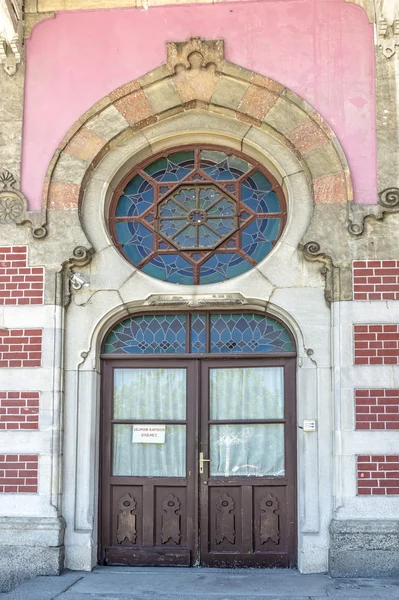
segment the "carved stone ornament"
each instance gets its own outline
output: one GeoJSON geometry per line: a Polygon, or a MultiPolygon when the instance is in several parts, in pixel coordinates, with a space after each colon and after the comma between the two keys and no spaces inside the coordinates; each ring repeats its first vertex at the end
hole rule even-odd
{"type": "Polygon", "coordinates": [[[198,38],[192,38],[187,42],[167,42],[167,63],[171,72],[177,74],[186,70],[193,70],[200,71],[204,69],[213,72],[219,71],[224,60],[224,44],[223,40],[202,40],[198,38]]]}
{"type": "Polygon", "coordinates": [[[353,204],[350,209],[349,222],[348,229],[351,234],[355,236],[360,236],[364,231],[365,219],[372,218],[376,220],[383,220],[386,214],[394,213],[399,211],[399,188],[391,188],[387,188],[379,193],[379,203],[375,205],[369,205],[353,204]]]}
{"type": "Polygon", "coordinates": [[[23,30],[22,9],[22,0],[0,0],[0,63],[7,74],[11,76],[16,74],[18,64],[20,64],[22,60],[23,30]]]}
{"type": "Polygon", "coordinates": [[[33,224],[31,217],[27,210],[27,199],[20,191],[16,189],[16,179],[8,170],[0,171],[0,225],[8,225],[13,223],[19,225],[30,224],[33,237],[40,239],[47,235],[47,230],[44,224],[36,228],[33,224]]]}
{"type": "Polygon", "coordinates": [[[74,273],[73,268],[81,268],[88,265],[91,261],[94,253],[94,248],[86,248],[82,246],[77,246],[73,251],[72,256],[62,264],[63,286],[63,299],[62,297],[63,306],[66,307],[70,304],[72,289],[77,290],[81,289],[83,285],[87,283],[80,273],[74,273]],[[76,285],[76,279],[82,279],[82,285],[76,285]]]}
{"type": "Polygon", "coordinates": [[[383,12],[383,0],[377,0],[376,4],[377,12],[377,24],[378,46],[382,48],[383,55],[387,58],[391,58],[395,54],[397,45],[399,47],[399,16],[397,13],[393,19],[391,19],[383,12]]]}
{"type": "Polygon", "coordinates": [[[325,278],[326,282],[325,293],[325,298],[328,304],[329,304],[335,300],[340,298],[340,292],[339,269],[333,263],[332,257],[322,252],[321,251],[320,244],[314,241],[310,241],[303,245],[298,246],[303,252],[305,259],[310,262],[321,262],[323,266],[320,271],[325,278]]]}

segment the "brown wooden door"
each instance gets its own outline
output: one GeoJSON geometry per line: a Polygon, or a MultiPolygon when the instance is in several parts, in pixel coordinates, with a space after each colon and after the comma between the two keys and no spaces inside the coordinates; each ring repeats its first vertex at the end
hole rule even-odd
{"type": "Polygon", "coordinates": [[[296,565],[296,487],[295,392],[295,361],[282,359],[256,360],[230,359],[221,361],[209,360],[202,363],[201,425],[200,448],[206,460],[199,475],[200,489],[200,518],[201,564],[208,566],[245,567],[292,567],[296,565]]]}
{"type": "Polygon", "coordinates": [[[296,565],[296,514],[295,359],[265,358],[228,358],[215,360],[211,357],[199,359],[112,359],[104,361],[103,378],[102,440],[101,445],[102,465],[100,510],[101,516],[99,561],[104,564],[141,565],[175,565],[291,567],[296,565]],[[148,445],[142,435],[155,436],[148,445]]]}
{"type": "Polygon", "coordinates": [[[125,565],[170,565],[189,566],[196,559],[197,522],[196,481],[196,458],[195,451],[197,443],[196,426],[196,362],[180,360],[111,360],[104,363],[102,429],[101,528],[100,562],[104,564],[125,565]]]}

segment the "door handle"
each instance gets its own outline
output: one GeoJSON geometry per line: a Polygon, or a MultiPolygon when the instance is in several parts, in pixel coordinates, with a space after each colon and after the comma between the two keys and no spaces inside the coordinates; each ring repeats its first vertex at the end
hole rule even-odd
{"type": "Polygon", "coordinates": [[[199,457],[199,473],[202,474],[204,473],[204,462],[211,462],[211,459],[205,459],[204,456],[203,452],[200,452],[199,457]]]}

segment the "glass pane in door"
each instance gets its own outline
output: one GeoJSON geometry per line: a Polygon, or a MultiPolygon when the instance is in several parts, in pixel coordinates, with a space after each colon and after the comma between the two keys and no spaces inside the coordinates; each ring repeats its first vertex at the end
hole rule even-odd
{"type": "Polygon", "coordinates": [[[233,477],[238,476],[284,476],[284,424],[229,424],[227,425],[210,425],[210,456],[211,460],[210,467],[211,476],[233,477]]]}
{"type": "Polygon", "coordinates": [[[139,476],[162,477],[185,477],[186,473],[186,425],[165,425],[165,443],[142,443],[133,441],[133,425],[113,425],[113,476],[139,476]]]}
{"type": "Polygon", "coordinates": [[[209,428],[210,450],[210,476],[234,477],[239,476],[284,476],[285,470],[284,441],[284,369],[280,367],[233,367],[210,369],[210,423],[209,428]],[[242,423],[256,419],[257,423],[242,423]]]}
{"type": "Polygon", "coordinates": [[[123,369],[115,368],[114,374],[113,417],[112,433],[113,443],[113,468],[112,472],[114,476],[155,477],[186,477],[186,368],[133,368],[123,369]]]}
{"type": "Polygon", "coordinates": [[[284,415],[284,371],[282,367],[248,367],[244,368],[224,368],[210,369],[210,419],[215,420],[226,419],[230,420],[241,419],[282,419],[284,415]]]}
{"type": "Polygon", "coordinates": [[[185,420],[186,416],[186,370],[170,368],[133,368],[128,369],[114,369],[114,419],[129,419],[133,420],[144,419],[160,420],[164,419],[185,420]]]}

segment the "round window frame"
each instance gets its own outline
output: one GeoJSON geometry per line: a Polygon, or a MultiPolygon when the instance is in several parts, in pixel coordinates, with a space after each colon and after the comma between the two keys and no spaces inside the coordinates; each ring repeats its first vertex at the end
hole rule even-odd
{"type": "MultiPolygon", "coordinates": [[[[248,154],[224,145],[198,142],[187,144],[172,145],[147,157],[136,164],[127,172],[115,187],[108,205],[106,222],[108,233],[117,251],[127,263],[148,277],[162,281],[161,279],[145,273],[141,268],[133,263],[124,253],[122,249],[123,245],[119,241],[116,234],[116,222],[117,224],[116,210],[118,203],[128,183],[141,171],[161,158],[166,158],[171,154],[178,152],[192,150],[196,151],[207,150],[223,152],[228,156],[236,156],[250,163],[254,170],[259,170],[272,185],[271,191],[275,193],[279,201],[281,209],[279,214],[280,222],[279,232],[275,239],[271,241],[272,247],[268,253],[259,261],[250,260],[246,261],[252,265],[243,275],[250,271],[270,255],[281,238],[286,228],[288,217],[288,204],[282,186],[274,175],[260,162],[248,154]]],[[[159,205],[180,186],[184,185],[207,184],[219,186],[217,182],[210,177],[205,181],[191,181],[186,183],[184,179],[176,183],[176,188],[170,190],[167,195],[154,198],[153,205],[159,205]]],[[[217,248],[197,250],[177,250],[163,253],[180,256],[187,260],[187,252],[203,252],[207,260],[217,252],[217,248]]],[[[219,282],[200,284],[199,268],[205,261],[198,264],[190,263],[193,267],[194,279],[193,285],[215,285],[241,276],[229,277],[219,282]]],[[[225,237],[220,243],[225,243],[230,237],[238,233],[241,245],[241,236],[243,226],[225,237]]],[[[233,248],[230,252],[249,258],[244,252],[240,253],[241,248],[233,248]]],[[[237,202],[241,202],[241,190],[239,186],[237,202]]],[[[154,230],[153,235],[159,235],[161,239],[165,241],[164,236],[154,230]]],[[[248,173],[238,178],[235,182],[245,179],[248,173]]],[[[158,210],[154,221],[159,222],[158,210]]],[[[175,284],[166,279],[165,282],[175,284]]],[[[276,213],[264,213],[268,214],[278,214],[276,213]]]]}

